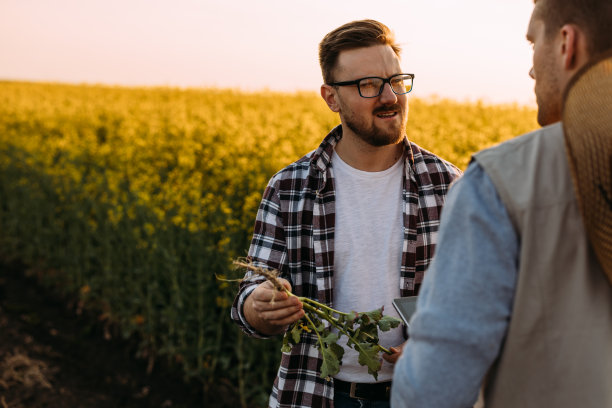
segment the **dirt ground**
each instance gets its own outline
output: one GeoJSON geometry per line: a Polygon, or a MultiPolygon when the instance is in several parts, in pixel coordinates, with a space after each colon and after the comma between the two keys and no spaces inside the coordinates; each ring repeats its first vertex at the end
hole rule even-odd
{"type": "Polygon", "coordinates": [[[146,372],[146,363],[134,359],[134,347],[127,342],[113,339],[105,340],[101,330],[86,317],[78,315],[66,305],[66,301],[53,296],[32,279],[25,277],[22,266],[0,262],[0,408],[65,408],[76,407],[99,408],[133,408],[150,407],[171,408],[212,407],[218,404],[206,403],[198,385],[185,385],[178,374],[156,367],[149,376],[146,372]]]}

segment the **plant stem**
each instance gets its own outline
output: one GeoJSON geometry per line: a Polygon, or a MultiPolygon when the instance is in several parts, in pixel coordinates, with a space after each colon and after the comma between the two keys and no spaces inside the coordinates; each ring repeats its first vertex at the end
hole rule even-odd
{"type": "Polygon", "coordinates": [[[320,344],[321,350],[323,350],[324,346],[320,335],[316,327],[310,318],[306,313],[305,316],[304,316],[313,330],[317,336],[319,344],[320,344]]]}
{"type": "Polygon", "coordinates": [[[324,309],[330,312],[340,315],[346,316],[350,313],[345,313],[332,308],[328,306],[318,302],[312,299],[304,297],[298,297],[298,299],[304,303],[308,303],[320,308],[324,309]]]}
{"type": "Polygon", "coordinates": [[[332,308],[326,305],[312,299],[305,297],[301,297],[294,294],[285,288],[284,290],[289,296],[293,296],[298,298],[302,303],[306,303],[325,310],[336,314],[341,315],[347,316],[349,313],[345,313],[332,308]]]}

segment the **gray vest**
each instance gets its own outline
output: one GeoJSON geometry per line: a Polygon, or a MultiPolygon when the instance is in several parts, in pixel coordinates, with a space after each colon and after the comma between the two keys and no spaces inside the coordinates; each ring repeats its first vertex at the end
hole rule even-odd
{"type": "Polygon", "coordinates": [[[578,208],[565,151],[562,126],[557,123],[479,153],[474,157],[492,180],[507,210],[520,239],[519,270],[513,309],[505,341],[498,358],[488,373],[484,386],[484,399],[486,407],[507,408],[612,408],[612,288],[601,268],[587,239],[578,208]]]}

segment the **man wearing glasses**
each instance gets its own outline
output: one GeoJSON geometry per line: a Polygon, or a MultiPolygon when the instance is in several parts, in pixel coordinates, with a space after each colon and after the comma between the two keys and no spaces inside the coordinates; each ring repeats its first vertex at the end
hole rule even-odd
{"type": "MultiPolygon", "coordinates": [[[[296,295],[309,297],[340,310],[370,311],[384,305],[386,314],[393,314],[392,298],[417,294],[434,251],[440,213],[450,183],[461,175],[461,170],[407,140],[405,131],[408,111],[407,94],[412,90],[414,75],[401,71],[400,51],[389,28],[377,21],[363,20],[346,24],[327,34],[318,47],[324,83],[321,87],[321,95],[332,111],[339,113],[341,124],[330,132],[317,149],[279,172],[269,181],[257,214],[249,258],[254,265],[280,271],[286,285],[296,295]]],[[[380,334],[381,345],[392,348],[394,354],[386,357],[376,381],[358,361],[358,352],[346,347],[339,373],[329,381],[320,377],[321,358],[315,346],[316,336],[305,333],[289,353],[284,353],[269,403],[270,407],[388,407],[393,364],[400,355],[404,338],[402,328],[380,334]]],[[[275,290],[272,285],[247,273],[234,302],[231,316],[248,335],[263,338],[284,333],[288,326],[304,316],[301,301],[275,290]]]]}

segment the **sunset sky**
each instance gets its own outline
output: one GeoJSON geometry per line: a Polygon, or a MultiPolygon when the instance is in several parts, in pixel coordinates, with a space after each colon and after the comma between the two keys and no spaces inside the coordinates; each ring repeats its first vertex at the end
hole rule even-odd
{"type": "Polygon", "coordinates": [[[434,95],[460,100],[481,100],[492,103],[513,102],[534,105],[533,82],[528,76],[531,60],[531,49],[524,37],[533,4],[532,0],[390,0],[382,2],[359,0],[262,0],[258,1],[166,0],[0,0],[0,80],[25,80],[122,85],[153,85],[189,87],[230,87],[248,91],[264,89],[279,91],[309,90],[318,92],[321,82],[317,51],[318,43],[326,33],[351,20],[367,18],[377,19],[392,28],[403,49],[402,63],[404,71],[415,74],[414,97],[427,97],[434,95]]]}

